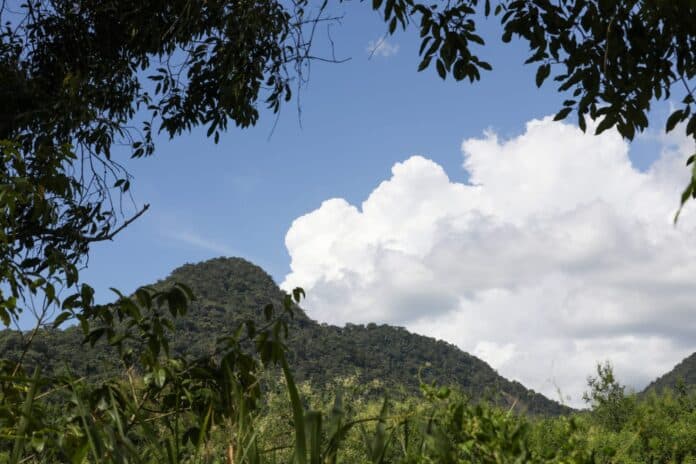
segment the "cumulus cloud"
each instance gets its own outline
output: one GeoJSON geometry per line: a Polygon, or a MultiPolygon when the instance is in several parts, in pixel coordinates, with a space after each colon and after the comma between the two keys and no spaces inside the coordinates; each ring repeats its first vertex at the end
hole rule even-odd
{"type": "Polygon", "coordinates": [[[597,361],[611,360],[623,382],[639,389],[696,349],[696,247],[693,242],[696,214],[687,206],[677,227],[671,222],[688,175],[683,160],[694,148],[681,140],[665,138],[661,154],[648,171],[634,169],[628,156],[629,146],[613,131],[594,137],[574,127],[547,119],[529,121],[523,134],[505,141],[492,132],[462,142],[463,168],[470,174],[468,183],[451,182],[441,165],[417,155],[393,166],[390,178],[379,184],[359,208],[341,199],[326,200],[319,208],[295,220],[285,237],[292,270],[283,283],[284,288],[303,286],[308,292],[305,306],[311,316],[333,324],[383,322],[404,326],[413,331],[447,340],[485,360],[504,375],[555,398],[558,388],[576,406],[597,361]]]}
{"type": "Polygon", "coordinates": [[[366,47],[366,51],[370,57],[374,56],[389,57],[397,54],[399,50],[399,45],[390,43],[385,37],[375,40],[371,40],[366,47]]]}

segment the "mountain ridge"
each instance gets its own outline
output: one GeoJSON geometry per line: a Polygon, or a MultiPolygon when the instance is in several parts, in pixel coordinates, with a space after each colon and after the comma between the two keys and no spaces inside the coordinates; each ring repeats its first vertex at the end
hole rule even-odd
{"type": "MultiPolygon", "coordinates": [[[[294,320],[289,322],[288,357],[298,381],[308,381],[320,387],[342,377],[357,375],[361,382],[381,381],[386,389],[403,388],[414,393],[418,390],[421,372],[426,382],[434,381],[442,385],[455,385],[475,399],[496,395],[502,403],[533,414],[556,415],[571,412],[571,408],[560,404],[501,376],[485,362],[444,341],[411,333],[404,328],[381,324],[334,326],[313,321],[301,308],[296,308],[294,320]]],[[[277,306],[281,305],[284,293],[267,273],[258,266],[242,258],[216,258],[194,264],[185,264],[173,270],[169,276],[154,283],[153,287],[163,287],[175,282],[183,283],[190,287],[196,296],[186,316],[175,321],[176,329],[171,345],[173,351],[180,354],[199,356],[214,352],[216,338],[231,334],[242,321],[251,318],[261,320],[262,308],[270,302],[277,306]]],[[[84,374],[95,374],[112,362],[107,349],[88,357],[78,345],[81,335],[76,327],[61,331],[50,331],[36,340],[38,347],[30,355],[34,362],[53,363],[59,361],[84,374]]],[[[0,335],[0,352],[3,356],[18,342],[6,333],[0,335]]]]}
{"type": "Polygon", "coordinates": [[[696,384],[696,353],[692,353],[677,364],[669,371],[654,380],[644,388],[641,394],[646,394],[653,391],[659,393],[667,389],[674,390],[680,387],[680,385],[693,388],[696,384]]]}

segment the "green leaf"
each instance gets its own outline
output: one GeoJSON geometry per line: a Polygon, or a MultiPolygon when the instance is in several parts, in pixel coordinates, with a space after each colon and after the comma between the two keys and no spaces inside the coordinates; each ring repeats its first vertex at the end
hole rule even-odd
{"type": "Polygon", "coordinates": [[[5,326],[9,327],[11,323],[11,320],[9,312],[4,308],[0,307],[0,318],[5,326]]]}
{"type": "Polygon", "coordinates": [[[145,288],[141,287],[136,290],[135,295],[139,305],[146,309],[150,309],[152,305],[152,299],[149,291],[145,288]]]}
{"type": "Polygon", "coordinates": [[[427,56],[421,61],[418,67],[417,71],[420,72],[427,68],[429,65],[431,61],[431,57],[427,56]]]}
{"type": "Polygon", "coordinates": [[[157,386],[161,388],[163,387],[166,381],[167,376],[166,374],[166,370],[161,367],[156,371],[154,379],[157,386]]]}
{"type": "Polygon", "coordinates": [[[535,81],[537,87],[540,87],[550,74],[550,70],[551,70],[550,64],[543,64],[537,69],[535,81]]]}
{"type": "Polygon", "coordinates": [[[274,308],[273,304],[268,303],[270,304],[265,305],[264,310],[264,316],[266,320],[266,321],[270,321],[272,319],[274,308]]]}
{"type": "Polygon", "coordinates": [[[300,287],[297,287],[293,289],[293,297],[295,301],[295,302],[299,304],[302,298],[306,298],[306,297],[304,289],[300,287]]]}
{"type": "Polygon", "coordinates": [[[477,63],[480,68],[486,70],[486,71],[490,71],[493,69],[491,64],[485,61],[480,61],[477,63]]]}
{"type": "Polygon", "coordinates": [[[62,312],[59,316],[57,316],[53,323],[53,328],[57,328],[64,322],[72,316],[72,312],[64,311],[66,312],[62,312]]]}
{"type": "Polygon", "coordinates": [[[578,124],[580,129],[584,132],[586,132],[586,123],[584,115],[580,112],[578,112],[578,124]]]}
{"type": "Polygon", "coordinates": [[[692,178],[685,189],[682,193],[681,198],[680,205],[674,217],[674,225],[678,222],[679,217],[682,210],[687,201],[693,196],[696,191],[695,189],[696,185],[696,181],[692,176],[692,178]]]}
{"type": "Polygon", "coordinates": [[[26,433],[30,426],[30,421],[32,417],[32,407],[37,393],[40,376],[40,369],[38,366],[35,370],[28,390],[26,396],[23,401],[21,418],[20,418],[12,451],[10,458],[9,463],[14,464],[19,463],[22,457],[22,453],[24,449],[24,442],[26,438],[26,433]]]}
{"type": "Polygon", "coordinates": [[[287,386],[293,412],[293,419],[295,430],[295,460],[300,464],[306,464],[307,458],[305,428],[304,409],[300,399],[298,391],[285,356],[281,356],[281,363],[287,386]]]}
{"type": "Polygon", "coordinates": [[[464,61],[460,59],[454,63],[453,70],[453,77],[458,81],[463,80],[466,76],[466,70],[465,63],[464,61]]]}
{"type": "Polygon", "coordinates": [[[423,55],[423,53],[428,44],[432,39],[432,37],[430,36],[426,36],[422,41],[419,50],[419,55],[423,55]]]}
{"type": "Polygon", "coordinates": [[[571,107],[567,107],[562,109],[555,115],[553,120],[556,121],[562,120],[566,118],[572,110],[572,108],[571,107]]]}
{"type": "Polygon", "coordinates": [[[696,115],[692,115],[687,125],[686,130],[686,134],[692,136],[692,137],[696,137],[696,115]]]}
{"type": "Polygon", "coordinates": [[[674,129],[675,126],[682,120],[683,116],[683,110],[676,110],[671,114],[667,120],[666,125],[666,132],[669,132],[674,129]]]}
{"type": "Polygon", "coordinates": [[[446,77],[446,70],[444,64],[439,58],[436,63],[436,67],[438,75],[444,80],[446,77]]]}
{"type": "Polygon", "coordinates": [[[607,114],[598,125],[595,131],[595,135],[598,135],[610,128],[615,124],[615,117],[611,114],[607,114]]]}
{"type": "Polygon", "coordinates": [[[32,447],[36,452],[41,453],[44,449],[46,441],[45,437],[41,436],[42,435],[33,434],[30,442],[32,447]]]}

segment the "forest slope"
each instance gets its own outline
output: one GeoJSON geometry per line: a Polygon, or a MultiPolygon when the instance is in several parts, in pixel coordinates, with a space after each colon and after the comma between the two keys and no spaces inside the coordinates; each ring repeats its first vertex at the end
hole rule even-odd
{"type": "MultiPolygon", "coordinates": [[[[385,389],[405,389],[410,392],[417,391],[419,384],[418,374],[420,369],[426,381],[434,380],[443,385],[455,385],[474,398],[496,397],[505,404],[516,404],[517,408],[535,414],[555,415],[565,413],[570,409],[499,375],[488,364],[448,343],[411,333],[400,327],[373,324],[339,327],[317,323],[298,308],[290,327],[288,343],[291,364],[298,380],[306,380],[320,388],[337,378],[356,375],[361,382],[379,381],[385,389]]],[[[167,279],[157,282],[155,286],[176,282],[186,283],[196,296],[187,316],[176,321],[176,333],[172,345],[174,352],[197,357],[212,353],[217,339],[232,333],[242,321],[251,318],[260,321],[263,307],[271,301],[279,305],[284,295],[270,276],[257,266],[239,258],[218,258],[196,264],[187,264],[174,270],[167,279]]],[[[81,333],[75,328],[43,332],[34,342],[28,357],[30,361],[54,368],[66,366],[79,375],[95,375],[115,367],[116,357],[103,347],[91,350],[81,344],[81,333]]],[[[12,358],[21,348],[20,336],[10,331],[0,332],[0,357],[12,358]]]]}
{"type": "Polygon", "coordinates": [[[693,353],[678,364],[671,370],[658,378],[652,382],[644,389],[643,394],[653,390],[660,392],[666,389],[670,389],[674,390],[677,386],[681,384],[687,387],[693,388],[696,384],[696,353],[693,353]]]}

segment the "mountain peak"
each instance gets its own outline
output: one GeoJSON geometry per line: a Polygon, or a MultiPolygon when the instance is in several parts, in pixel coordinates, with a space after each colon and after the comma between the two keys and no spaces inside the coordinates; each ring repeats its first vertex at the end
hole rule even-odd
{"type": "MultiPolygon", "coordinates": [[[[288,358],[297,379],[323,387],[338,379],[357,375],[361,383],[379,380],[385,389],[404,389],[413,393],[419,392],[419,372],[427,382],[434,381],[442,385],[456,386],[475,399],[495,396],[505,403],[536,414],[562,414],[572,410],[497,374],[488,364],[448,343],[412,333],[402,328],[373,324],[364,325],[348,324],[344,327],[337,327],[312,320],[298,307],[294,312],[294,319],[289,321],[288,358]]],[[[171,345],[172,352],[185,356],[200,357],[214,352],[217,339],[230,335],[245,321],[251,319],[263,323],[263,309],[269,302],[279,307],[284,295],[267,272],[243,258],[216,258],[194,264],[186,264],[176,269],[165,279],[153,284],[158,287],[176,282],[185,284],[193,290],[195,297],[186,316],[177,319],[171,345]]],[[[104,361],[116,365],[114,353],[97,347],[92,351],[80,349],[82,336],[77,326],[61,331],[51,331],[39,337],[47,348],[34,361],[48,367],[68,365],[79,375],[88,374],[104,361]]],[[[0,331],[0,349],[6,348],[19,335],[0,331]]]]}
{"type": "Polygon", "coordinates": [[[243,258],[237,257],[219,257],[196,263],[187,263],[173,270],[169,276],[162,283],[169,283],[178,282],[186,284],[191,288],[198,299],[221,303],[228,303],[231,298],[247,292],[260,293],[273,296],[273,299],[281,298],[282,294],[272,277],[260,267],[243,258]]]}

